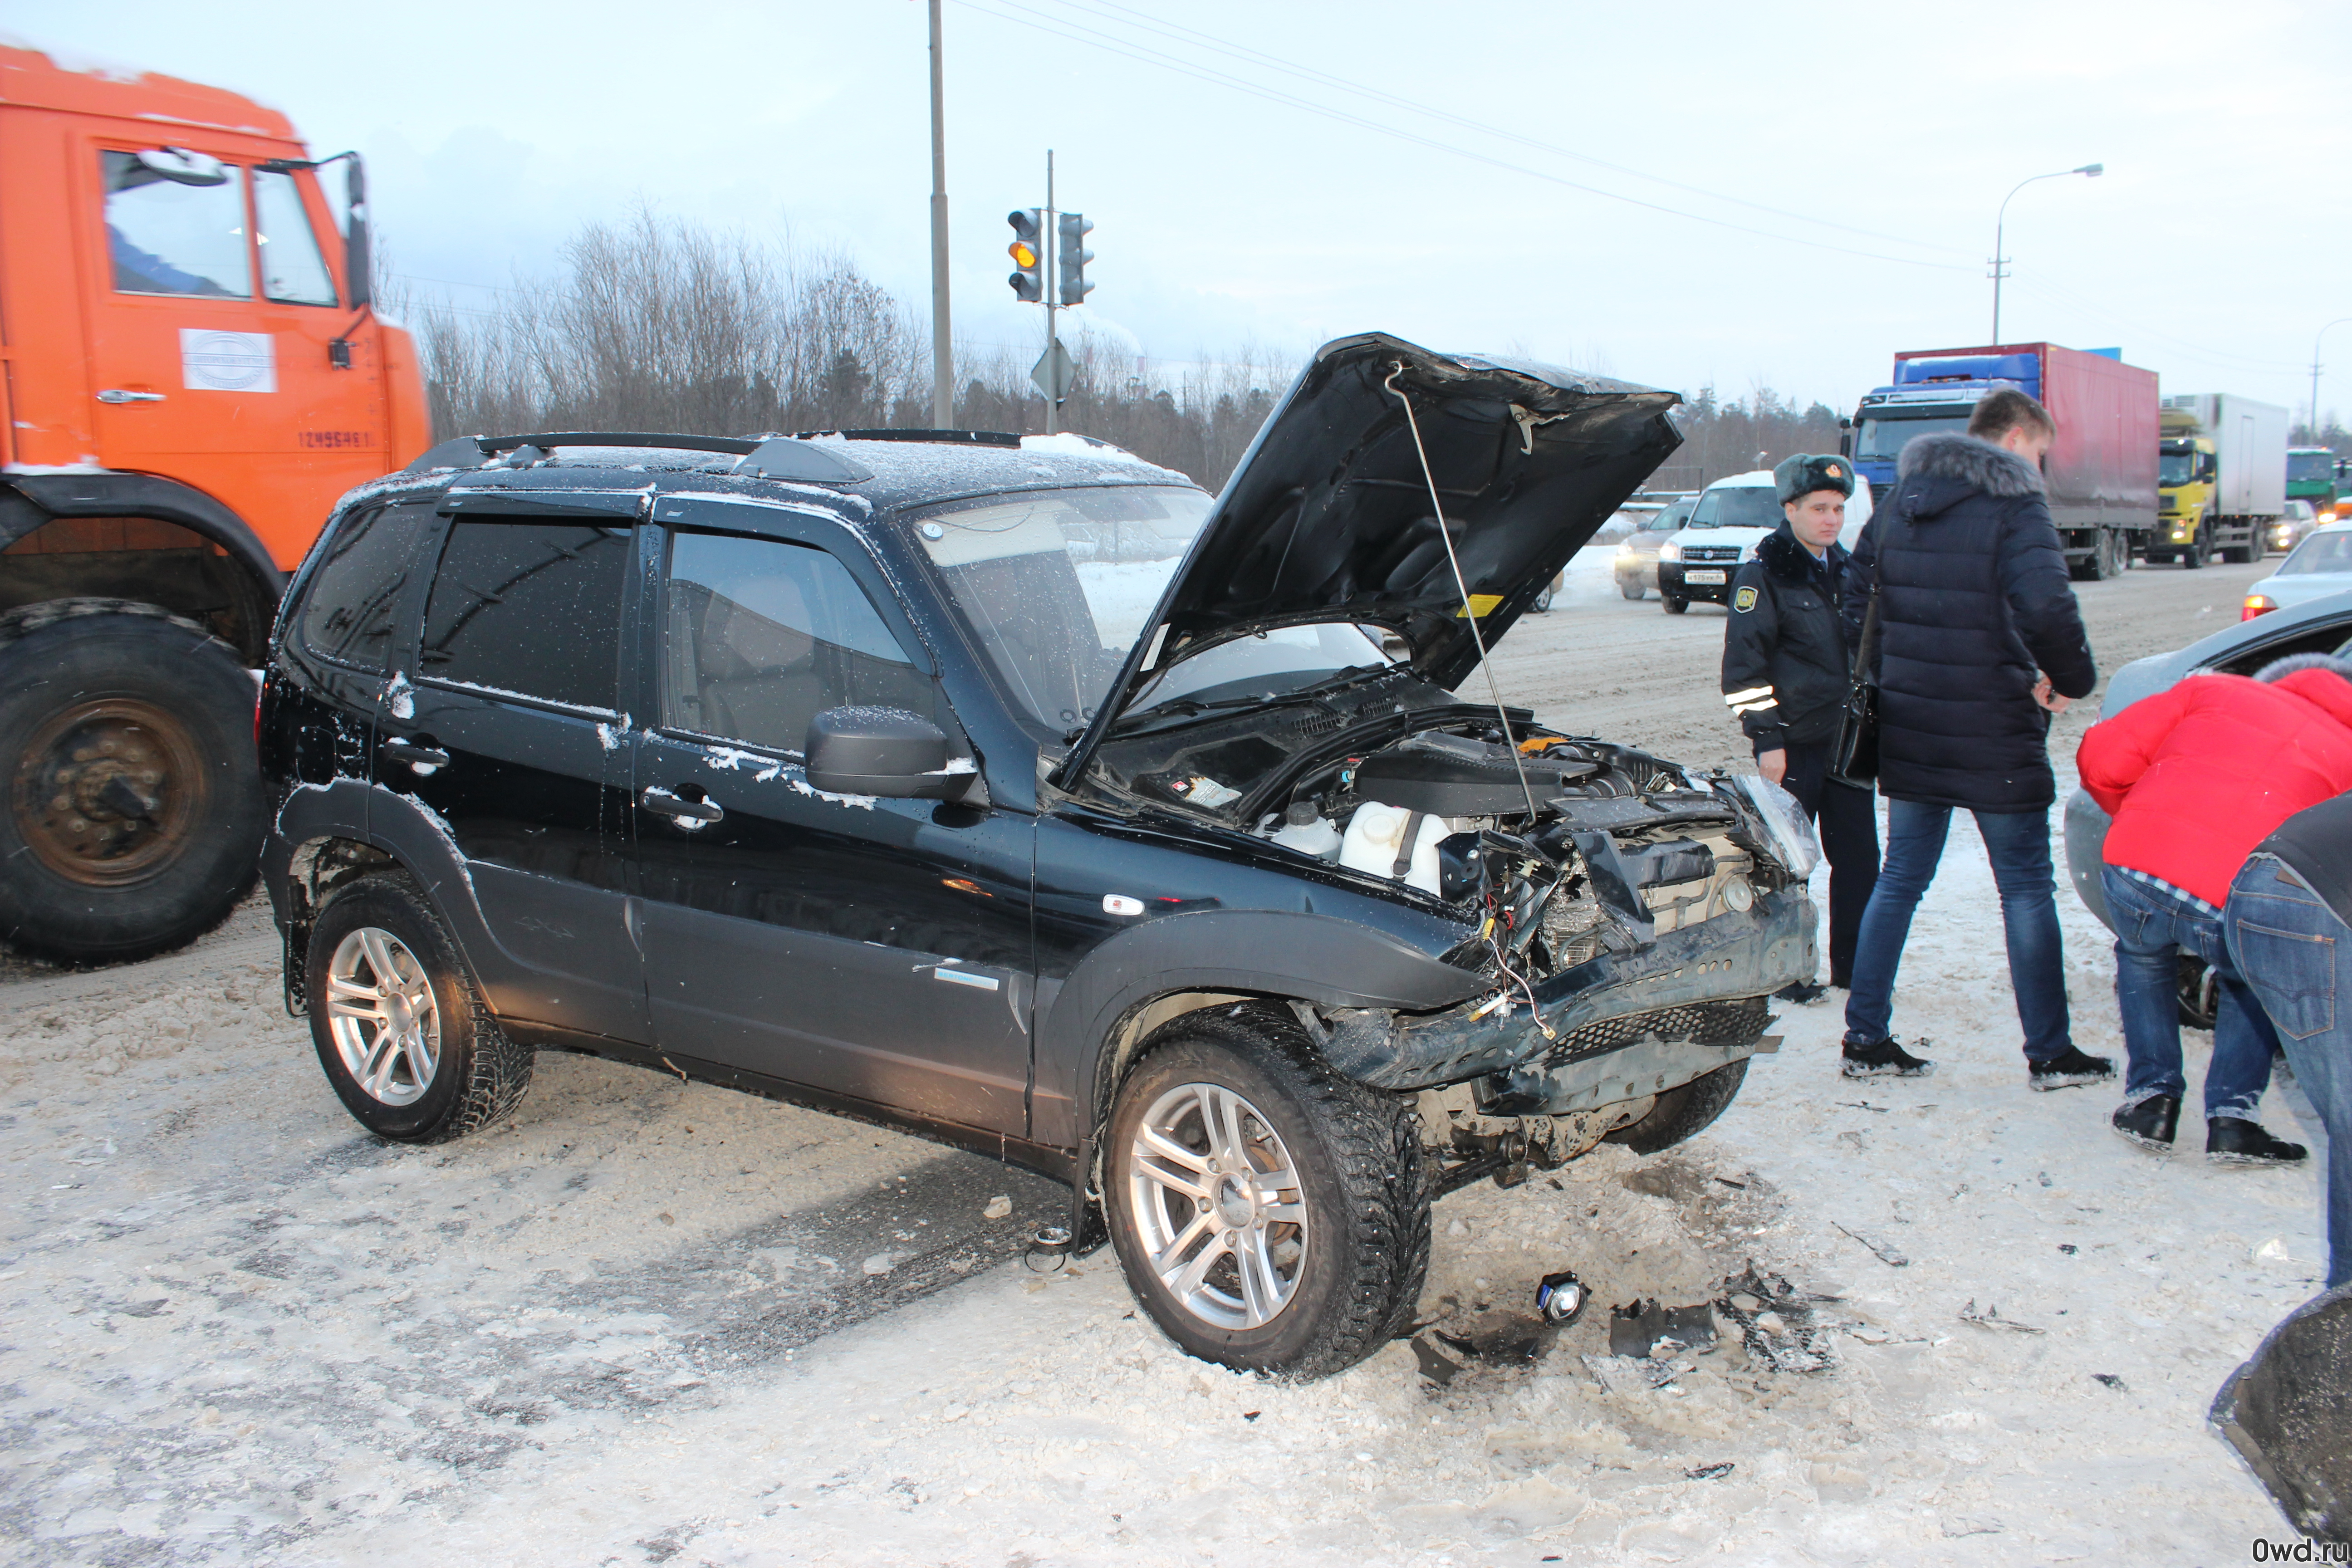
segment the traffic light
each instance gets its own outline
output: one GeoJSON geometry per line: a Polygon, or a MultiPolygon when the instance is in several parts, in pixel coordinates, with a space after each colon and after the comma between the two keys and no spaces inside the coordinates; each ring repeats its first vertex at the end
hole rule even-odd
{"type": "Polygon", "coordinates": [[[1096,285],[1084,279],[1084,266],[1094,258],[1094,253],[1084,248],[1084,237],[1092,231],[1094,225],[1076,212],[1061,213],[1057,221],[1056,267],[1057,270],[1057,303],[1063,306],[1078,306],[1096,285]]]}
{"type": "Polygon", "coordinates": [[[1006,219],[1016,236],[1007,251],[1017,266],[1007,280],[1021,302],[1039,302],[1044,295],[1042,209],[1028,209],[1011,212],[1006,219]]]}

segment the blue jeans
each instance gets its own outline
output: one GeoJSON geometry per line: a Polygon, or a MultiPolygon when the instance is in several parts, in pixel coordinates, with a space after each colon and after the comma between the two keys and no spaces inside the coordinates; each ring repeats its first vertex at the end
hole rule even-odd
{"type": "Polygon", "coordinates": [[[2116,993],[2128,1058],[2124,1100],[2126,1106],[2155,1095],[2185,1096],[2178,995],[2179,954],[2186,952],[2207,963],[2219,984],[2213,1049],[2203,1087],[2205,1115],[2255,1120],[2260,1099],[2268,1085],[2275,1036],[2261,1005],[2242,980],[2225,944],[2221,921],[2177,890],[2160,888],[2106,865],[2101,876],[2116,938],[2116,993]]]}
{"type": "Polygon", "coordinates": [[[2223,921],[2228,946],[2241,973],[2273,1024],[2295,1078],[2323,1122],[2327,1141],[2326,1212],[2330,1249],[2328,1288],[2352,1282],[2352,929],[2274,857],[2259,854],[2250,858],[2234,881],[2223,921]]]}
{"type": "MultiPolygon", "coordinates": [[[[2018,813],[1972,812],[1988,851],[2001,902],[2010,973],[2029,1059],[2038,1063],[2054,1058],[2071,1048],[2062,940],[2053,896],[2047,811],[2018,813]]],[[[1888,799],[1885,858],[1863,920],[1846,1015],[1847,1043],[1865,1045],[1889,1037],[1895,977],[1916,905],[1934,878],[1946,841],[1953,807],[1888,799]]]]}

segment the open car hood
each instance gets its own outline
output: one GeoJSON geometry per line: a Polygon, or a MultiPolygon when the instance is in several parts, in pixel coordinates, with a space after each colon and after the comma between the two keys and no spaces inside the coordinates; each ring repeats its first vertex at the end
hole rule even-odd
{"type": "Polygon", "coordinates": [[[1567,562],[1682,441],[1666,415],[1677,395],[1546,366],[1474,355],[1446,355],[1375,332],[1324,344],[1287,392],[1244,455],[1062,776],[1071,780],[1148,675],[1226,640],[1285,625],[1339,621],[1382,625],[1404,639],[1416,674],[1450,689],[1472,673],[1479,657],[1398,391],[1409,395],[1481,632],[1491,647],[1567,562]]]}

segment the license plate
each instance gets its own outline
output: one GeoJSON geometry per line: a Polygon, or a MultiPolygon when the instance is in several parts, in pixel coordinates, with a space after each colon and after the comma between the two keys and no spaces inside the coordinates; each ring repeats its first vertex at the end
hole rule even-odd
{"type": "Polygon", "coordinates": [[[1685,583],[1696,584],[1724,584],[1727,581],[1727,573],[1722,570],[1686,570],[1684,574],[1685,583]]]}

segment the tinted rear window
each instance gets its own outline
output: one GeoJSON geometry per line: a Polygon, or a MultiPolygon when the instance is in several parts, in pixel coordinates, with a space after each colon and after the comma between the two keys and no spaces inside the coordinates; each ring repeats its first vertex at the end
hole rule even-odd
{"type": "Polygon", "coordinates": [[[608,711],[615,709],[623,587],[630,557],[631,530],[572,523],[483,519],[454,521],[428,602],[419,669],[424,677],[608,711]]]}
{"type": "Polygon", "coordinates": [[[379,508],[345,516],[325,544],[296,620],[298,637],[308,650],[341,662],[377,671],[388,668],[394,618],[402,591],[421,564],[420,553],[432,514],[430,507],[412,504],[379,508]]]}

